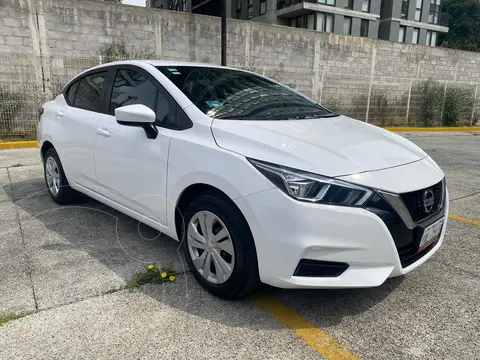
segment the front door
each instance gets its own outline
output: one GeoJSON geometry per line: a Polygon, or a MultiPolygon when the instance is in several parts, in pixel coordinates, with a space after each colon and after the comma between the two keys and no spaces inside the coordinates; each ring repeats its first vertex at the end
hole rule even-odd
{"type": "Polygon", "coordinates": [[[171,100],[160,85],[143,70],[130,66],[117,69],[113,86],[109,100],[109,114],[100,114],[94,124],[94,152],[96,176],[99,187],[98,191],[101,195],[162,225],[166,225],[166,189],[168,156],[170,140],[174,130],[162,127],[162,120],[171,112],[171,100]],[[117,123],[114,114],[115,108],[134,104],[144,104],[156,112],[158,121],[157,127],[159,132],[156,139],[148,139],[143,128],[121,125],[117,123]]]}

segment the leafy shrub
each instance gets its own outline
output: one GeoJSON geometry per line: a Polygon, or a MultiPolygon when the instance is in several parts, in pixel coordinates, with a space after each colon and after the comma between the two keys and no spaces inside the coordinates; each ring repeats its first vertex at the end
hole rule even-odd
{"type": "Polygon", "coordinates": [[[431,126],[434,124],[435,120],[440,118],[441,111],[443,99],[443,86],[437,82],[431,79],[430,79],[420,84],[417,91],[420,95],[420,99],[418,105],[418,114],[424,126],[431,126]]]}
{"type": "Polygon", "coordinates": [[[471,110],[473,106],[474,101],[472,92],[468,89],[463,88],[455,86],[449,85],[446,92],[442,122],[446,126],[457,126],[461,117],[462,113],[466,113],[466,116],[471,116],[471,110]]]}
{"type": "Polygon", "coordinates": [[[378,91],[373,93],[371,101],[375,109],[375,114],[374,112],[375,119],[381,126],[385,126],[385,125],[387,121],[387,117],[389,106],[389,100],[387,96],[386,96],[384,92],[383,92],[378,91]]]}
{"type": "Polygon", "coordinates": [[[19,92],[12,91],[8,91],[4,89],[0,88],[0,129],[5,131],[7,133],[11,133],[13,129],[13,122],[15,118],[18,114],[25,106],[25,102],[23,94],[19,92]]]}
{"type": "Polygon", "coordinates": [[[134,47],[129,49],[123,39],[119,40],[114,40],[109,44],[105,45],[100,49],[99,54],[102,55],[104,62],[110,62],[118,60],[141,59],[152,59],[156,57],[155,52],[151,48],[147,46],[142,48],[134,47]]]}

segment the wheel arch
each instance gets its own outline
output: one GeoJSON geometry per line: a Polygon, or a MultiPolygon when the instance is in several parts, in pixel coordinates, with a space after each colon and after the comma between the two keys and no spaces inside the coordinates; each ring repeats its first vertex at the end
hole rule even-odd
{"type": "Polygon", "coordinates": [[[247,225],[250,232],[253,235],[247,220],[245,216],[237,205],[231,197],[226,193],[219,188],[215,186],[209,184],[203,183],[193,183],[188,186],[183,190],[179,196],[175,205],[175,213],[174,217],[175,225],[175,232],[178,237],[178,241],[182,241],[183,220],[183,214],[186,208],[191,201],[200,194],[206,192],[212,192],[216,193],[221,197],[226,200],[236,209],[243,219],[247,225]]]}
{"type": "Polygon", "coordinates": [[[50,148],[54,148],[53,144],[49,141],[47,140],[42,143],[40,152],[41,154],[42,161],[43,163],[44,159],[46,153],[50,148]]]}

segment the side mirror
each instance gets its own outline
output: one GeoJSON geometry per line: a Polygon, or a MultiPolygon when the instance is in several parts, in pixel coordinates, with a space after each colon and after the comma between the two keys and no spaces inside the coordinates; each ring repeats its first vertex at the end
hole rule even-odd
{"type": "Polygon", "coordinates": [[[155,139],[158,135],[158,131],[155,125],[156,117],[155,113],[151,109],[144,105],[140,104],[134,104],[121,107],[115,109],[115,116],[117,123],[121,125],[128,126],[142,127],[145,131],[147,138],[151,139],[155,139]]]}

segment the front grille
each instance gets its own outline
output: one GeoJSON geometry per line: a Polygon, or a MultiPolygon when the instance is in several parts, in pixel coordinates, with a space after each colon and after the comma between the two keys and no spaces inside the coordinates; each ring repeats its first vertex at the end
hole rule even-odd
{"type": "Polygon", "coordinates": [[[436,213],[439,208],[441,208],[443,199],[444,191],[443,181],[442,181],[428,188],[407,193],[401,194],[401,197],[411,216],[413,221],[416,222],[420,221],[433,214],[436,213]],[[425,192],[429,190],[431,189],[433,193],[434,197],[434,203],[432,208],[429,212],[425,209],[423,197],[425,192]]]}

